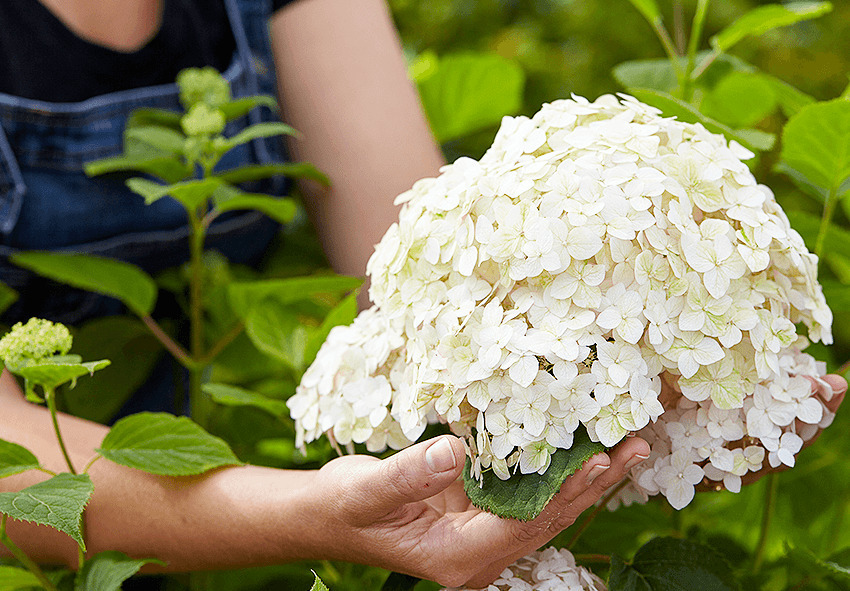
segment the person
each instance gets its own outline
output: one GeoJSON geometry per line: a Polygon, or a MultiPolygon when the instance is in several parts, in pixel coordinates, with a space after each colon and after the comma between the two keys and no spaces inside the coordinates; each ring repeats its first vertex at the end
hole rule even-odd
{"type": "MultiPolygon", "coordinates": [[[[19,51],[21,63],[35,63],[31,81],[0,69],[0,228],[3,232],[2,256],[23,248],[69,249],[108,255],[151,267],[167,259],[185,234],[180,218],[164,199],[158,209],[144,209],[129,201],[113,207],[121,187],[85,179],[78,170],[85,159],[120,149],[120,121],[130,107],[176,104],[174,90],[158,67],[200,60],[223,69],[236,88],[254,92],[269,89],[275,72],[285,120],[302,133],[291,153],[329,173],[331,188],[306,187],[309,208],[331,265],[340,273],[362,275],[371,249],[398,214],[391,200],[421,177],[433,176],[443,163],[407,74],[396,33],[383,0],[299,0],[279,5],[272,16],[265,0],[223,0],[222,5],[184,0],[130,0],[107,4],[73,0],[29,0],[0,7],[0,18],[25,18],[21,6],[43,11],[38,18],[51,23],[49,34],[28,36],[31,42],[55,43],[56,36],[82,51],[45,58],[7,41],[15,27],[0,27],[0,52],[19,51]],[[169,24],[180,17],[198,35],[166,39],[169,24]],[[207,18],[218,9],[231,28],[209,37],[216,24],[207,18]],[[221,62],[220,47],[236,56],[230,65],[221,62]],[[265,19],[270,16],[271,46],[265,39],[265,19]],[[59,58],[77,60],[79,67],[63,66],[59,58]],[[170,60],[146,50],[169,51],[170,60]],[[125,58],[142,60],[130,69],[125,58]],[[69,88],[55,88],[58,76],[69,88]],[[40,67],[55,73],[39,77],[40,67]]],[[[443,436],[413,445],[384,460],[358,455],[337,458],[317,471],[291,471],[252,466],[223,468],[198,477],[158,477],[102,461],[90,467],[95,491],[84,517],[89,555],[108,549],[163,560],[170,571],[221,569],[321,558],[371,564],[451,585],[483,586],[495,579],[505,566],[542,545],[568,526],[650,452],[647,443],[638,437],[628,438],[607,453],[597,454],[572,476],[537,519],[527,522],[501,519],[471,506],[458,479],[464,463],[464,446],[459,438],[443,436]]],[[[0,376],[0,438],[27,445],[49,469],[63,469],[46,409],[26,402],[11,375],[0,376]]],[[[23,550],[40,562],[76,566],[77,550],[72,540],[53,529],[10,521],[7,533],[23,550]]],[[[17,313],[47,310],[61,321],[109,305],[92,299],[74,301],[64,294],[37,294],[31,279],[4,265],[0,277],[25,293],[17,313]]],[[[249,261],[264,246],[264,222],[243,215],[211,235],[211,241],[249,261]]],[[[74,464],[86,465],[104,436],[106,427],[63,414],[59,420],[74,464]]],[[[42,472],[32,471],[0,480],[0,491],[18,490],[46,478],[42,472]]],[[[271,143],[257,143],[246,157],[262,161],[282,156],[271,143]]],[[[847,383],[833,375],[827,380],[839,394],[829,404],[839,404],[847,383]]]]}

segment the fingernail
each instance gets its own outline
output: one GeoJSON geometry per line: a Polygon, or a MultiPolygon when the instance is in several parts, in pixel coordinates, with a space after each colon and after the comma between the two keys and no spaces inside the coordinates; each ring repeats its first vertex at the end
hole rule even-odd
{"type": "Polygon", "coordinates": [[[604,472],[610,468],[610,465],[605,465],[597,464],[590,469],[587,476],[587,485],[592,484],[595,479],[604,472]]]}
{"type": "Polygon", "coordinates": [[[646,455],[636,454],[628,460],[624,466],[624,470],[627,471],[629,470],[641,462],[645,460],[650,456],[646,455]]]}
{"type": "Polygon", "coordinates": [[[436,473],[452,470],[456,467],[456,459],[451,445],[447,439],[443,438],[433,444],[426,450],[425,457],[427,463],[430,469],[436,473]]]}

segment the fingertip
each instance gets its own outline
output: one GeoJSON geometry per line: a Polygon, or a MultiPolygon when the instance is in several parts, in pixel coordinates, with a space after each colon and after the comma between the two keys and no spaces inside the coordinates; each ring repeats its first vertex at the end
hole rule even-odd
{"type": "Polygon", "coordinates": [[[457,437],[449,435],[443,435],[432,440],[428,445],[425,451],[425,459],[428,466],[431,471],[436,474],[452,471],[457,471],[464,466],[466,453],[464,443],[457,437]]]}

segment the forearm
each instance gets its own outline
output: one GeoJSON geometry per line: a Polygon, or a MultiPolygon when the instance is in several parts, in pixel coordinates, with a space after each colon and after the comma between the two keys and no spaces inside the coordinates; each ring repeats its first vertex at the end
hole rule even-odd
{"type": "MultiPolygon", "coordinates": [[[[308,505],[316,500],[310,498],[310,485],[315,476],[313,471],[287,471],[251,466],[220,469],[201,476],[177,478],[154,476],[100,459],[88,471],[96,489],[84,515],[87,545],[89,555],[105,550],[119,550],[133,557],[155,557],[166,562],[168,571],[204,570],[279,563],[316,556],[320,543],[312,539],[316,524],[308,505]]],[[[58,447],[47,410],[24,401],[12,379],[5,372],[0,381],[0,405],[4,410],[0,424],[0,438],[23,445],[35,453],[45,468],[55,471],[68,471],[58,447]]],[[[69,537],[49,528],[9,520],[8,531],[11,539],[37,562],[77,565],[77,547],[69,537]]],[[[94,455],[108,428],[61,414],[59,421],[74,467],[81,472],[94,455]]],[[[43,472],[31,471],[0,480],[0,491],[15,491],[50,477],[43,472]]],[[[5,548],[0,548],[0,556],[9,556],[5,548]]]]}

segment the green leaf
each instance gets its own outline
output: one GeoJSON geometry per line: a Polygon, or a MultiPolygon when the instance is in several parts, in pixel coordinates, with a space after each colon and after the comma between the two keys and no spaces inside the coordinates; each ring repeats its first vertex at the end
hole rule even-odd
{"type": "Polygon", "coordinates": [[[118,551],[104,551],[87,560],[82,570],[77,574],[74,587],[75,591],[119,591],[123,582],[137,573],[143,565],[154,563],[164,566],[165,562],[155,559],[133,559],[118,551]]]}
{"type": "Polygon", "coordinates": [[[273,298],[276,303],[284,304],[312,298],[318,294],[330,293],[335,294],[348,292],[360,286],[362,282],[359,278],[333,275],[264,280],[251,282],[235,283],[229,286],[229,296],[232,308],[240,317],[244,318],[248,315],[252,308],[268,298],[273,298]]]}
{"type": "Polygon", "coordinates": [[[87,255],[31,251],[11,255],[10,260],[15,264],[58,282],[82,289],[99,293],[121,300],[130,310],[141,316],[149,315],[156,300],[156,286],[152,278],[138,267],[124,262],[87,255]]]}
{"type": "Polygon", "coordinates": [[[188,418],[161,413],[138,413],[119,420],[105,437],[98,451],[102,456],[116,463],[150,473],[171,476],[180,476],[200,474],[217,467],[242,464],[222,439],[212,436],[188,418]]]}
{"type": "Polygon", "coordinates": [[[496,54],[467,52],[446,55],[436,60],[434,65],[416,80],[423,105],[435,137],[441,144],[485,128],[498,125],[503,116],[516,114],[521,108],[525,81],[522,69],[516,64],[496,54]]]}
{"type": "Polygon", "coordinates": [[[642,88],[665,92],[670,92],[678,86],[676,74],[669,59],[651,59],[647,60],[637,60],[620,63],[612,69],[612,77],[625,88],[642,88]]]}
{"type": "Polygon", "coordinates": [[[850,100],[836,99],[832,101],[816,103],[803,108],[789,120],[783,130],[781,159],[784,166],[800,175],[824,197],[842,194],[849,188],[846,184],[850,179],[850,100]]]}
{"type": "Polygon", "coordinates": [[[164,185],[142,178],[131,178],[126,181],[127,186],[145,199],[146,204],[151,204],[159,199],[170,195],[181,203],[187,210],[194,211],[210,198],[223,181],[215,176],[207,179],[183,181],[168,185],[164,185]]]}
{"type": "Polygon", "coordinates": [[[475,506],[502,517],[518,519],[525,521],[535,519],[559,490],[566,478],[581,468],[584,462],[597,453],[605,451],[605,447],[600,443],[591,441],[584,429],[580,427],[575,433],[572,447],[568,450],[558,449],[552,454],[550,465],[544,474],[523,474],[516,472],[507,480],[501,480],[494,474],[487,472],[483,473],[483,485],[470,476],[471,465],[468,458],[463,474],[464,488],[468,497],[475,506]]]}
{"type": "Polygon", "coordinates": [[[255,139],[283,135],[288,135],[297,136],[298,132],[290,126],[279,122],[266,122],[252,125],[246,128],[242,131],[227,139],[225,143],[229,149],[236,146],[247,143],[255,139]]]}
{"type": "Polygon", "coordinates": [[[307,163],[274,163],[270,164],[248,165],[234,169],[215,173],[215,176],[231,184],[238,184],[244,182],[259,180],[275,176],[285,176],[293,178],[307,178],[318,182],[326,186],[330,184],[328,178],[311,164],[307,163]]]}
{"type": "Polygon", "coordinates": [[[248,314],[245,320],[245,330],[254,345],[261,351],[284,362],[293,369],[301,373],[305,367],[305,350],[308,339],[308,330],[301,321],[298,314],[273,300],[266,300],[252,309],[248,314]]]}
{"type": "Polygon", "coordinates": [[[4,312],[15,302],[19,299],[19,294],[14,290],[4,284],[0,283],[0,315],[4,312]]]}
{"type": "Polygon", "coordinates": [[[85,543],[82,536],[81,527],[82,514],[94,488],[90,478],[87,474],[74,475],[67,473],[61,473],[48,480],[26,488],[18,492],[0,493],[0,512],[14,519],[51,527],[71,536],[85,551],[85,543]]]}
{"type": "Polygon", "coordinates": [[[296,201],[294,199],[282,197],[274,197],[263,195],[242,193],[240,196],[234,197],[217,205],[216,210],[220,212],[236,210],[256,210],[261,212],[273,219],[282,223],[288,223],[293,219],[298,209],[296,201]]]}
{"type": "MultiPolygon", "coordinates": [[[[803,237],[809,250],[814,250],[814,246],[821,222],[821,218],[810,213],[801,211],[788,211],[787,216],[793,228],[803,237]]],[[[831,223],[827,230],[824,242],[824,251],[837,253],[850,258],[850,232],[831,223]]]]}
{"type": "Polygon", "coordinates": [[[381,588],[381,591],[412,591],[422,579],[410,575],[397,572],[391,572],[381,588]]]}
{"type": "Polygon", "coordinates": [[[782,80],[761,72],[757,75],[763,80],[769,84],[777,101],[785,116],[789,118],[792,117],[804,107],[817,102],[814,98],[782,80]]]}
{"type": "Polygon", "coordinates": [[[834,252],[827,252],[825,254],[827,264],[842,284],[846,285],[850,285],[850,258],[834,252]]]}
{"type": "Polygon", "coordinates": [[[54,389],[69,382],[74,386],[77,378],[87,375],[91,375],[96,371],[103,369],[110,364],[110,360],[100,360],[95,362],[75,363],[63,363],[52,360],[49,362],[45,362],[34,365],[18,368],[13,372],[24,378],[30,384],[37,384],[48,389],[54,389]]]}
{"type": "Polygon", "coordinates": [[[761,121],[773,112],[777,106],[777,101],[771,84],[758,74],[751,74],[736,72],[727,76],[719,82],[717,86],[706,95],[701,104],[701,111],[707,116],[722,122],[734,128],[749,127],[761,121]]]}
{"type": "Polygon", "coordinates": [[[0,478],[20,473],[29,470],[39,468],[40,464],[37,458],[27,449],[17,444],[0,439],[0,478]]]}
{"type": "Polygon", "coordinates": [[[305,365],[312,363],[322,345],[327,338],[332,328],[341,325],[347,325],[352,323],[357,315],[358,311],[357,304],[357,292],[354,292],[345,298],[336,306],[330,311],[323,321],[320,327],[310,333],[305,349],[304,355],[305,359],[305,365]]]}
{"type": "Polygon", "coordinates": [[[182,154],[186,137],[181,133],[166,127],[149,125],[147,126],[136,126],[127,129],[125,133],[125,141],[134,141],[148,145],[159,151],[177,155],[182,154]]]}
{"type": "Polygon", "coordinates": [[[315,572],[316,571],[312,571],[315,578],[312,586],[310,591],[329,591],[328,587],[323,583],[319,577],[315,572]]]}
{"type": "Polygon", "coordinates": [[[24,569],[10,566],[0,566],[0,591],[16,591],[28,589],[33,587],[42,588],[41,584],[36,576],[29,571],[24,569]]]}
{"type": "Polygon", "coordinates": [[[664,115],[674,117],[681,121],[691,123],[700,123],[709,131],[725,135],[728,140],[735,140],[753,151],[769,151],[775,143],[775,135],[753,129],[741,130],[735,130],[701,113],[691,105],[672,96],[667,93],[646,89],[629,89],[629,93],[644,102],[662,110],[664,115]]]}
{"type": "Polygon", "coordinates": [[[613,557],[611,572],[609,578],[609,591],[738,591],[741,587],[728,563],[711,548],[688,540],[663,537],[652,540],[639,549],[630,565],[624,562],[618,557],[613,557]]]}
{"type": "Polygon", "coordinates": [[[180,160],[172,156],[152,156],[137,157],[124,155],[106,158],[88,162],[84,165],[84,171],[89,176],[96,176],[108,173],[117,172],[133,171],[145,173],[158,177],[169,183],[174,183],[189,177],[193,170],[180,160]]]}
{"type": "Polygon", "coordinates": [[[821,283],[824,295],[829,306],[834,312],[850,312],[850,287],[838,282],[833,281],[823,280],[821,283]]]}
{"type": "Polygon", "coordinates": [[[650,24],[655,24],[661,20],[661,16],[660,11],[655,0],[629,0],[632,5],[639,11],[650,24]]]}
{"type": "Polygon", "coordinates": [[[802,21],[818,17],[832,10],[832,4],[828,2],[790,2],[786,4],[771,4],[758,7],[746,13],[709,40],[716,51],[725,52],[744,38],[750,36],[757,36],[773,29],[790,25],[802,21]]]}
{"type": "Polygon", "coordinates": [[[278,104],[276,99],[269,95],[256,95],[235,99],[217,106],[224,113],[226,120],[229,121],[243,116],[258,106],[265,106],[275,112],[278,110],[278,104]]]}
{"type": "Polygon", "coordinates": [[[203,386],[203,391],[211,396],[216,403],[228,406],[252,406],[263,410],[276,417],[282,416],[288,414],[288,407],[284,401],[268,397],[258,393],[237,387],[219,383],[208,383],[203,386]]]}
{"type": "Polygon", "coordinates": [[[129,116],[126,123],[125,128],[129,129],[134,127],[153,126],[165,127],[177,131],[181,128],[180,121],[183,113],[153,108],[139,108],[133,110],[129,116]]]}

